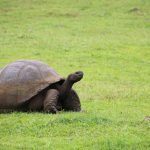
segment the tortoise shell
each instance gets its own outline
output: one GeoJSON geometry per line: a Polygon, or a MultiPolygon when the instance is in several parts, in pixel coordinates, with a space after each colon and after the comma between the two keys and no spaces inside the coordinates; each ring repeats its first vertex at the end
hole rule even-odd
{"type": "Polygon", "coordinates": [[[56,73],[54,69],[51,68],[47,65],[42,62],[33,60],[19,60],[8,65],[0,71],[0,104],[6,103],[8,107],[8,105],[13,106],[11,105],[16,106],[20,103],[24,102],[36,95],[44,89],[48,87],[50,85],[59,81],[64,80],[61,76],[56,73]]]}

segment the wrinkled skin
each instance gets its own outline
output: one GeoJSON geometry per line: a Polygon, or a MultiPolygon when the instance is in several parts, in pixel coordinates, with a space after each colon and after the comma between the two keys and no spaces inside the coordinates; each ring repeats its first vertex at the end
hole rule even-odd
{"type": "Polygon", "coordinates": [[[79,111],[81,110],[81,106],[79,97],[75,91],[75,90],[72,89],[73,84],[79,81],[83,78],[83,72],[81,71],[79,71],[69,75],[66,80],[65,79],[63,83],[61,82],[63,81],[55,83],[51,85],[47,88],[40,92],[40,93],[29,100],[19,105],[15,108],[6,109],[0,108],[0,112],[10,112],[14,110],[17,111],[43,111],[47,113],[57,113],[57,112],[62,110],[67,111],[79,111]]]}

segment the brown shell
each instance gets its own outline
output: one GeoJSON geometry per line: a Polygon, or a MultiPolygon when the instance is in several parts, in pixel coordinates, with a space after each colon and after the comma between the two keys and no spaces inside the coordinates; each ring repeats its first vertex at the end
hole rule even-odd
{"type": "Polygon", "coordinates": [[[42,90],[49,86],[50,85],[57,82],[61,80],[63,80],[54,70],[47,65],[39,61],[29,60],[21,60],[10,64],[0,71],[0,105],[4,105],[6,104],[10,106],[15,106],[20,103],[28,100],[32,97],[34,96],[42,90]]]}

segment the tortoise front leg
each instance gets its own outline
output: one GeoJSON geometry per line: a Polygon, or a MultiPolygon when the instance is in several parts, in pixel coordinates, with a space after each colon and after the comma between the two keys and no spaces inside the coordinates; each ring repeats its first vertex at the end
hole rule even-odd
{"type": "Polygon", "coordinates": [[[47,91],[47,93],[46,97],[44,101],[44,111],[48,113],[57,113],[57,109],[56,108],[59,95],[59,94],[58,90],[54,89],[51,89],[47,91]]]}

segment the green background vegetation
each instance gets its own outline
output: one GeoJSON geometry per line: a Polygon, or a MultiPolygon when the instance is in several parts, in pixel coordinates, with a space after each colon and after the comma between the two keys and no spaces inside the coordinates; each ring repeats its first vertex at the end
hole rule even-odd
{"type": "Polygon", "coordinates": [[[61,76],[66,76],[71,72],[78,70],[83,70],[85,75],[83,80],[75,86],[81,98],[82,107],[83,111],[79,113],[67,112],[62,112],[56,115],[37,113],[19,113],[15,112],[11,114],[0,114],[0,149],[4,150],[15,149],[82,149],[86,150],[97,149],[150,149],[150,122],[146,116],[150,116],[150,0],[53,0],[0,0],[0,67],[3,67],[9,63],[19,59],[35,59],[43,61],[53,67],[61,76]]]}

